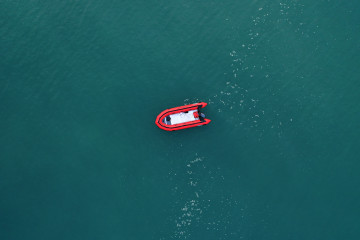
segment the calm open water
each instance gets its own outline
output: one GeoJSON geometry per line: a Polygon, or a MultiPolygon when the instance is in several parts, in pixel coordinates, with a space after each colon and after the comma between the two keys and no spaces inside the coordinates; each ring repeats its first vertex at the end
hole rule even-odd
{"type": "Polygon", "coordinates": [[[356,0],[339,1],[329,0],[295,0],[155,1],[123,0],[86,1],[2,0],[0,6],[0,240],[45,239],[117,239],[204,239],[209,240],[256,239],[277,240],[300,239],[359,239],[360,231],[360,27],[360,2],[356,0]],[[212,121],[209,125],[177,132],[166,132],[156,127],[155,118],[162,110],[199,101],[209,102],[204,111],[212,121]]]}

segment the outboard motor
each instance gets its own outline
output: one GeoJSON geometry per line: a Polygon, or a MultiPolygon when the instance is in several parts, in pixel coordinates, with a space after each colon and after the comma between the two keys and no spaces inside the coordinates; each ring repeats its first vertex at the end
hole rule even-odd
{"type": "Polygon", "coordinates": [[[204,121],[205,115],[204,113],[200,113],[199,118],[201,122],[204,122],[205,120],[204,121]]]}

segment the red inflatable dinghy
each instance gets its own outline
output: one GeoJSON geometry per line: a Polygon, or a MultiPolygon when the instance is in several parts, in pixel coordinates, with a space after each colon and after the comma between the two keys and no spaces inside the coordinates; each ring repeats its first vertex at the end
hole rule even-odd
{"type": "Polygon", "coordinates": [[[205,116],[200,110],[205,107],[208,103],[200,102],[202,103],[197,103],[169,109],[165,110],[158,115],[155,122],[158,127],[164,130],[168,131],[172,131],[204,125],[208,124],[211,120],[205,118],[205,116]]]}

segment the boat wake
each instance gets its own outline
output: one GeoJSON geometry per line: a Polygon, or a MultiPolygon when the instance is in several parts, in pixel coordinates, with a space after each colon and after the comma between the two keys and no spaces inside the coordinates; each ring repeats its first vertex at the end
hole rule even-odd
{"type": "Polygon", "coordinates": [[[178,173],[172,172],[171,180],[181,183],[181,179],[185,179],[184,185],[178,183],[173,190],[174,197],[179,200],[175,204],[176,209],[173,216],[169,219],[173,224],[174,230],[172,236],[161,239],[197,239],[197,237],[205,233],[220,237],[217,239],[226,239],[226,237],[231,237],[240,236],[242,229],[237,224],[235,229],[230,228],[232,213],[234,208],[241,209],[240,212],[246,210],[246,206],[240,207],[239,202],[233,199],[230,193],[219,191],[214,195],[213,189],[219,189],[218,185],[224,185],[224,177],[221,173],[221,169],[208,166],[204,158],[196,154],[194,158],[186,163],[184,167],[178,173]]]}
{"type": "MultiPolygon", "coordinates": [[[[236,30],[231,33],[230,39],[239,39],[239,41],[234,43],[234,48],[229,50],[229,69],[224,72],[224,84],[219,86],[219,91],[215,93],[207,99],[185,99],[184,104],[200,101],[207,101],[210,107],[215,108],[217,112],[221,112],[224,117],[231,125],[231,129],[239,127],[257,132],[260,140],[264,131],[271,129],[275,129],[280,137],[284,123],[290,125],[293,120],[293,116],[281,116],[281,105],[284,104],[279,96],[282,84],[277,82],[277,76],[282,74],[282,66],[274,66],[275,63],[269,58],[269,54],[266,48],[269,44],[267,39],[272,39],[277,32],[269,33],[268,29],[278,25],[294,25],[294,30],[296,34],[302,34],[302,23],[291,19],[288,15],[301,14],[303,6],[297,2],[288,0],[281,3],[270,3],[259,7],[257,12],[251,19],[250,27],[246,32],[246,37],[240,35],[239,30],[236,30]],[[272,102],[271,106],[268,102],[272,102]]],[[[229,24],[231,29],[238,29],[238,22],[231,19],[226,19],[225,24],[229,24]]]]}

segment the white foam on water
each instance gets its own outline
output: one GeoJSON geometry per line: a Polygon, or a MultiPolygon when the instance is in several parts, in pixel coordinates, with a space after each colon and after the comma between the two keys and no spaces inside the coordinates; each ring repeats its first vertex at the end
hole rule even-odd
{"type": "Polygon", "coordinates": [[[196,155],[195,159],[189,161],[186,165],[186,175],[188,183],[188,187],[191,189],[190,191],[193,192],[193,196],[189,199],[187,199],[180,210],[180,214],[175,220],[176,231],[174,233],[172,239],[188,239],[191,235],[189,229],[193,223],[198,223],[205,208],[202,202],[201,195],[201,186],[199,186],[199,180],[194,171],[192,170],[194,167],[198,169],[200,164],[205,159],[196,155]]]}
{"type": "Polygon", "coordinates": [[[240,237],[242,229],[238,227],[230,229],[233,224],[231,221],[232,210],[236,209],[243,213],[242,218],[245,214],[246,205],[240,205],[239,201],[233,199],[232,194],[226,193],[220,190],[216,198],[213,198],[212,190],[216,185],[224,183],[225,177],[220,167],[209,166],[206,162],[204,158],[195,153],[195,157],[185,163],[180,173],[170,172],[173,176],[178,175],[178,180],[184,179],[187,184],[181,187],[175,186],[173,191],[176,197],[179,201],[176,203],[177,209],[169,221],[173,222],[174,231],[172,235],[163,239],[192,239],[192,233],[205,231],[209,231],[219,235],[219,239],[227,239],[227,237],[240,237]]]}
{"type": "MultiPolygon", "coordinates": [[[[271,74],[272,64],[265,52],[258,50],[260,44],[267,33],[269,24],[281,24],[285,23],[290,25],[295,24],[298,32],[302,31],[303,22],[292,20],[291,16],[296,16],[296,19],[302,19],[299,17],[303,12],[303,5],[297,1],[287,0],[283,0],[276,8],[272,2],[259,7],[255,15],[250,19],[252,26],[246,33],[247,39],[240,42],[237,47],[229,51],[229,62],[230,70],[224,73],[227,78],[223,85],[216,94],[209,98],[209,104],[217,104],[217,112],[223,112],[230,115],[227,119],[233,123],[236,122],[234,127],[239,126],[255,130],[259,133],[259,141],[265,129],[269,129],[272,125],[277,127],[277,129],[281,129],[285,120],[292,116],[281,116],[276,112],[270,112],[266,104],[271,96],[275,96],[277,89],[269,89],[269,95],[265,96],[261,93],[263,89],[262,85],[258,83],[259,79],[263,79],[264,83],[268,84],[275,80],[271,74]],[[253,80],[257,82],[252,84],[253,80]]],[[[224,24],[234,24],[231,29],[238,29],[237,25],[230,20],[224,24]]],[[[234,36],[239,34],[234,30],[234,36]]]]}

